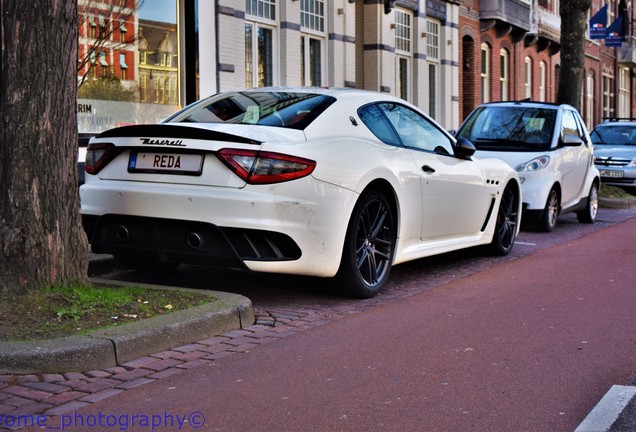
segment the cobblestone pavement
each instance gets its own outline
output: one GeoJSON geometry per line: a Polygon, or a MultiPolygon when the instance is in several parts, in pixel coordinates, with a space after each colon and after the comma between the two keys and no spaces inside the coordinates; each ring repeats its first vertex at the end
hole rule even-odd
{"type": "MultiPolygon", "coordinates": [[[[394,268],[388,289],[371,299],[359,300],[340,297],[329,293],[324,282],[305,278],[210,272],[206,269],[187,269],[167,281],[164,275],[154,281],[131,272],[123,275],[124,280],[169,284],[179,282],[183,286],[210,288],[210,278],[215,281],[213,289],[234,292],[245,295],[252,300],[257,321],[253,326],[143,357],[110,369],[56,374],[0,375],[0,430],[19,429],[18,422],[25,422],[31,415],[40,414],[48,416],[64,414],[113,396],[132,388],[182,372],[227,356],[245,353],[256,347],[330,322],[337,319],[410,296],[481,271],[505,260],[513,260],[554,244],[563,243],[635,216],[636,209],[622,210],[601,209],[597,223],[593,225],[579,224],[573,215],[561,217],[555,232],[547,234],[527,229],[522,230],[512,253],[506,258],[485,256],[480,248],[447,254],[403,264],[394,268]]],[[[110,277],[119,278],[120,274],[113,273],[110,277]]]]}

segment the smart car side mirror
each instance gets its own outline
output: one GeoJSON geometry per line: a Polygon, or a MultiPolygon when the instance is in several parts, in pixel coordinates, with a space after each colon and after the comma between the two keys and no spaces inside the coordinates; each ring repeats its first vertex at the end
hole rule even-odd
{"type": "Polygon", "coordinates": [[[583,144],[583,140],[579,137],[571,134],[564,134],[564,136],[562,140],[562,145],[565,147],[575,147],[579,146],[583,144]]]}
{"type": "Polygon", "coordinates": [[[463,159],[470,159],[473,154],[475,153],[476,149],[474,145],[467,138],[461,137],[457,140],[456,149],[456,156],[463,159]]]}

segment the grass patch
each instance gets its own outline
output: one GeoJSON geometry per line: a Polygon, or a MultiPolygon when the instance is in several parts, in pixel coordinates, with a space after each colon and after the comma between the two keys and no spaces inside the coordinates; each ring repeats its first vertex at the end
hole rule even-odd
{"type": "Polygon", "coordinates": [[[53,287],[31,292],[23,295],[5,294],[0,305],[0,341],[22,341],[47,339],[87,333],[99,329],[116,326],[216,301],[214,297],[207,294],[177,290],[165,290],[134,286],[96,286],[53,287]]]}
{"type": "Polygon", "coordinates": [[[607,185],[601,185],[599,193],[599,196],[606,198],[628,199],[635,197],[633,195],[623,189],[619,187],[607,185]]]}

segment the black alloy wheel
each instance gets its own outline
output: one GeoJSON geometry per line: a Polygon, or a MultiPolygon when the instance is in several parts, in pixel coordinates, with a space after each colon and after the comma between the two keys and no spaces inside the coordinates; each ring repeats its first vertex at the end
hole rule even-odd
{"type": "Polygon", "coordinates": [[[336,277],[342,290],[355,297],[366,298],[372,297],[384,288],[388,280],[392,264],[396,238],[396,228],[392,208],[384,195],[376,191],[370,191],[362,196],[357,203],[348,226],[340,269],[336,277]]]}
{"type": "Polygon", "coordinates": [[[502,195],[497,213],[497,217],[495,229],[490,247],[493,254],[501,256],[507,255],[513,248],[516,238],[519,221],[519,193],[514,184],[508,184],[505,189],[502,195]]]}

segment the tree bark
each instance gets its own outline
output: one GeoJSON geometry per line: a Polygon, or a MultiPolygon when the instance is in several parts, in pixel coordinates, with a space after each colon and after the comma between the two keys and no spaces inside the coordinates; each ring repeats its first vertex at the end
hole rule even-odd
{"type": "Polygon", "coordinates": [[[88,244],[81,225],[77,184],[77,156],[78,146],[76,104],[77,90],[77,2],[66,0],[0,0],[0,271],[0,293],[19,292],[56,285],[68,286],[78,283],[87,284],[88,244]]]}
{"type": "Polygon", "coordinates": [[[561,26],[561,71],[558,86],[557,103],[569,104],[581,111],[581,95],[584,72],[584,61],[587,24],[587,12],[591,6],[591,0],[562,0],[560,4],[561,26]]]}

